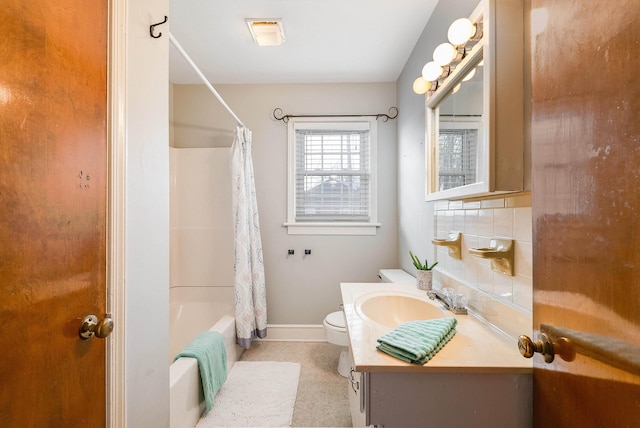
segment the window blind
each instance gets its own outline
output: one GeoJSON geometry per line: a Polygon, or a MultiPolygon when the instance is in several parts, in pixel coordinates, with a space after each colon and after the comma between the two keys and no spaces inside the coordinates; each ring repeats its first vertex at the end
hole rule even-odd
{"type": "Polygon", "coordinates": [[[478,129],[466,129],[444,130],[441,129],[439,133],[438,161],[439,165],[438,180],[438,190],[445,190],[469,184],[476,183],[476,165],[477,159],[476,155],[478,134],[478,129]]]}
{"type": "Polygon", "coordinates": [[[295,129],[295,221],[370,221],[369,207],[370,201],[370,145],[368,129],[295,129]]]}

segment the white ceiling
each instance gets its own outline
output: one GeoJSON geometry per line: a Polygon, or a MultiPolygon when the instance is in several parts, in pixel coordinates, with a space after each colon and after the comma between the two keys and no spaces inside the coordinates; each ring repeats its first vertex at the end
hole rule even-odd
{"type": "MultiPolygon", "coordinates": [[[[211,83],[309,83],[332,82],[395,82],[423,30],[438,0],[170,0],[169,30],[211,83]],[[280,47],[259,47],[253,42],[244,18],[282,18],[286,40],[280,47]]],[[[201,83],[196,74],[172,45],[170,51],[170,80],[174,83],[201,83]]]]}

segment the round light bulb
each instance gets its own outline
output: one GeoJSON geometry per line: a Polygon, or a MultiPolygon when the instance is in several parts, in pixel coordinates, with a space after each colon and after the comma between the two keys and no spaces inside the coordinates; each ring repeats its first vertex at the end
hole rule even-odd
{"type": "Polygon", "coordinates": [[[448,33],[448,38],[449,42],[455,46],[459,46],[465,44],[469,39],[475,35],[476,30],[476,26],[467,18],[461,18],[454,21],[449,28],[448,33]]]}
{"type": "Polygon", "coordinates": [[[461,87],[461,83],[459,83],[453,88],[452,93],[453,94],[457,93],[461,87]]]}
{"type": "Polygon", "coordinates": [[[457,51],[455,47],[448,43],[443,43],[436,47],[433,53],[433,59],[435,63],[441,66],[447,65],[456,57],[457,51]]]}
{"type": "Polygon", "coordinates": [[[422,70],[422,76],[425,80],[432,81],[436,80],[441,76],[443,72],[443,68],[434,62],[433,61],[426,63],[422,70]]]}
{"type": "Polygon", "coordinates": [[[421,95],[425,93],[430,89],[432,85],[430,81],[425,80],[422,76],[419,76],[413,83],[413,90],[416,94],[421,95]]]}
{"type": "Polygon", "coordinates": [[[462,80],[463,82],[467,81],[471,79],[475,76],[476,72],[476,68],[473,68],[462,80]]]}

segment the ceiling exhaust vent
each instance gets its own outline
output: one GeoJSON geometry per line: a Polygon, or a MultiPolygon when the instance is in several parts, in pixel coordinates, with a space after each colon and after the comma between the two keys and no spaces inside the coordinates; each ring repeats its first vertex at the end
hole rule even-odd
{"type": "Polygon", "coordinates": [[[280,46],[285,40],[285,38],[281,19],[263,19],[247,18],[245,21],[250,31],[252,37],[258,46],[280,46]]]}

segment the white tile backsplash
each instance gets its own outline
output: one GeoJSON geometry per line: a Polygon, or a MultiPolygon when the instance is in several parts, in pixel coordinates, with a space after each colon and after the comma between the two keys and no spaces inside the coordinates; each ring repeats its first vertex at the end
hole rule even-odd
{"type": "Polygon", "coordinates": [[[486,264],[477,264],[478,279],[477,286],[480,289],[489,293],[494,293],[494,285],[493,272],[490,267],[486,264]]]}
{"type": "Polygon", "coordinates": [[[494,209],[482,209],[478,211],[478,217],[477,234],[480,236],[490,237],[494,235],[493,229],[494,209]]]}
{"type": "Polygon", "coordinates": [[[518,306],[523,308],[529,311],[532,311],[532,277],[515,276],[513,284],[513,303],[518,306]]]}
{"type": "Polygon", "coordinates": [[[513,276],[508,276],[497,272],[493,272],[493,293],[499,297],[507,301],[512,302],[513,288],[513,276]]]}
{"type": "Polygon", "coordinates": [[[481,202],[481,206],[483,209],[500,208],[506,207],[505,206],[505,200],[502,198],[499,198],[495,199],[483,199],[481,202]]]}
{"type": "Polygon", "coordinates": [[[466,294],[470,300],[469,307],[474,309],[480,315],[505,331],[514,328],[523,329],[531,319],[532,301],[532,237],[531,198],[529,192],[508,197],[465,201],[461,204],[457,201],[447,203],[441,202],[434,205],[436,219],[434,229],[435,236],[444,237],[451,231],[459,231],[463,232],[462,243],[462,260],[456,260],[450,257],[446,248],[437,246],[436,253],[440,275],[440,282],[467,290],[466,294]],[[509,276],[493,271],[489,260],[476,257],[469,254],[469,249],[489,246],[491,238],[496,236],[515,239],[514,276],[509,276]],[[518,321],[517,327],[509,326],[514,313],[518,321]],[[499,315],[503,310],[509,314],[506,318],[499,315]],[[506,320],[506,325],[498,325],[506,320]],[[496,301],[489,304],[491,298],[496,301]],[[505,305],[505,309],[498,309],[505,305]]]}
{"type": "Polygon", "coordinates": [[[438,232],[442,231],[442,234],[439,233],[435,236],[444,238],[445,237],[444,232],[446,229],[445,219],[445,215],[446,211],[437,211],[435,216],[434,214],[434,216],[436,223],[436,229],[438,232]]]}
{"type": "Polygon", "coordinates": [[[520,207],[518,208],[514,208],[514,238],[518,241],[528,242],[531,243],[532,241],[532,214],[531,207],[520,207]]]}
{"type": "Polygon", "coordinates": [[[465,211],[463,210],[455,210],[454,213],[454,220],[453,231],[464,231],[465,227],[465,211]]]}
{"type": "Polygon", "coordinates": [[[478,264],[474,263],[465,264],[464,269],[464,273],[463,278],[466,283],[471,284],[478,284],[479,280],[479,275],[478,273],[479,269],[478,264]]]}
{"type": "Polygon", "coordinates": [[[446,211],[445,210],[445,215],[443,229],[445,232],[445,237],[449,230],[450,231],[455,230],[454,220],[455,212],[456,211],[450,210],[446,211]]]}
{"type": "Polygon", "coordinates": [[[503,209],[497,209],[493,210],[493,236],[511,237],[515,236],[514,235],[514,210],[510,208],[505,208],[503,209]]]}
{"type": "Polygon", "coordinates": [[[465,210],[465,224],[464,233],[470,235],[478,235],[478,209],[471,209],[469,210],[465,210]]]}

